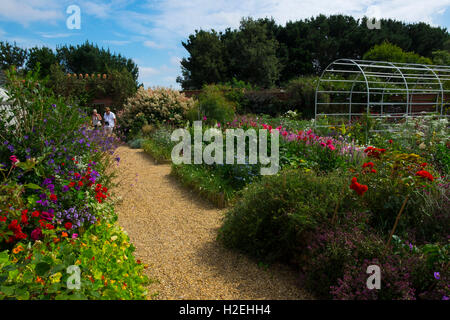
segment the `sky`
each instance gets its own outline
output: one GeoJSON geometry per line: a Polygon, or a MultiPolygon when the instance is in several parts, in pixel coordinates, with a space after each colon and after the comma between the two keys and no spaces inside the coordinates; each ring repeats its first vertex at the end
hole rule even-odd
{"type": "Polygon", "coordinates": [[[197,29],[222,31],[227,27],[238,28],[241,18],[250,16],[256,18],[273,17],[277,23],[283,25],[288,22],[320,15],[345,14],[359,18],[365,16],[377,18],[391,18],[407,22],[425,22],[450,29],[450,0],[153,0],[137,1],[127,0],[94,1],[84,0],[75,1],[67,0],[0,0],[0,41],[16,42],[21,47],[47,46],[54,49],[59,45],[70,44],[74,45],[89,41],[134,60],[139,68],[139,81],[146,87],[162,86],[180,88],[175,78],[181,74],[180,60],[188,55],[181,43],[197,29]],[[74,11],[67,12],[71,6],[78,6],[80,21],[79,29],[73,17],[74,11]]]}

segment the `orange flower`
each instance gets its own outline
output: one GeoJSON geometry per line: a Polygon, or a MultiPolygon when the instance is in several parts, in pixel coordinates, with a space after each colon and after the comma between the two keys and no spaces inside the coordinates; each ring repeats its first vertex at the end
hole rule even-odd
{"type": "Polygon", "coordinates": [[[36,281],[36,283],[44,284],[44,281],[41,277],[37,276],[36,281]]]}
{"type": "Polygon", "coordinates": [[[19,245],[13,249],[13,253],[16,254],[24,250],[24,248],[20,245],[19,245]]]}
{"type": "Polygon", "coordinates": [[[62,232],[61,236],[64,237],[68,237],[68,233],[66,232],[62,232]]]}

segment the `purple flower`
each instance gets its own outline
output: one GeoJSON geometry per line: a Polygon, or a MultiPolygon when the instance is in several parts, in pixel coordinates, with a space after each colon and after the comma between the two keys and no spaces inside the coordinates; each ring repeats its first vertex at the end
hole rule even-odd
{"type": "Polygon", "coordinates": [[[69,189],[70,188],[66,185],[65,184],[62,188],[63,193],[64,192],[67,192],[69,189]]]}
{"type": "Polygon", "coordinates": [[[443,295],[442,300],[450,300],[450,298],[448,296],[444,296],[443,295]]]}
{"type": "Polygon", "coordinates": [[[435,279],[440,280],[440,273],[438,272],[434,272],[434,275],[435,279]]]}

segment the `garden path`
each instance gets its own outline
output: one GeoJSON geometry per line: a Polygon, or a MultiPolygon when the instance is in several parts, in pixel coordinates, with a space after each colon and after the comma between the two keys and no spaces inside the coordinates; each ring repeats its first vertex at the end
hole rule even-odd
{"type": "Polygon", "coordinates": [[[149,294],[158,293],[156,299],[305,299],[311,298],[301,287],[298,274],[283,265],[275,265],[268,268],[262,267],[242,254],[227,249],[215,240],[224,213],[196,195],[190,190],[184,187],[170,175],[170,165],[164,164],[156,165],[151,158],[141,149],[132,149],[122,145],[116,152],[120,160],[117,180],[120,184],[116,193],[123,199],[116,207],[119,217],[119,223],[127,232],[136,248],[135,256],[149,266],[146,270],[147,276],[158,281],[149,285],[149,294]]]}

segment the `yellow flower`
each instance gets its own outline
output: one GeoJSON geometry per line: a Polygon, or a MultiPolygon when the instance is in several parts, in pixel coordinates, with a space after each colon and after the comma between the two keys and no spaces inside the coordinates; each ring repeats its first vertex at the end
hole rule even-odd
{"type": "Polygon", "coordinates": [[[49,277],[52,284],[53,283],[59,283],[62,276],[61,272],[59,272],[54,274],[49,277]]]}
{"type": "Polygon", "coordinates": [[[81,265],[81,261],[80,260],[76,260],[75,265],[81,265]]]}

